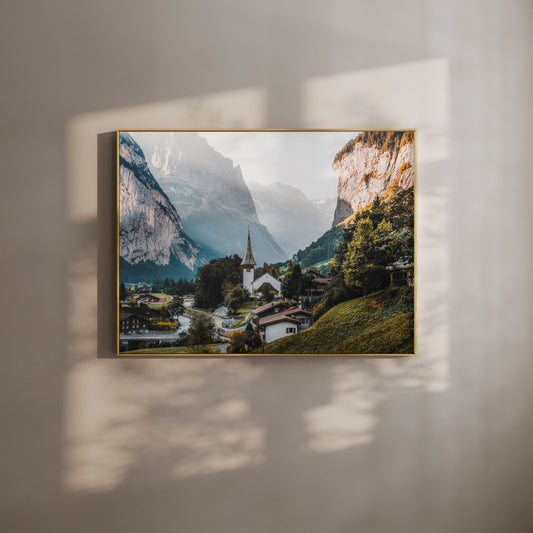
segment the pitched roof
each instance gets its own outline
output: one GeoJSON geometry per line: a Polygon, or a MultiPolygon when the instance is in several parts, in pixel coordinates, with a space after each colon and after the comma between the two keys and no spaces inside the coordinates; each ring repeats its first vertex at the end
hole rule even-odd
{"type": "Polygon", "coordinates": [[[119,321],[121,322],[133,317],[134,318],[147,322],[148,321],[144,318],[133,313],[120,313],[119,316],[119,321]]]}
{"type": "Polygon", "coordinates": [[[280,280],[271,274],[267,272],[264,273],[254,279],[254,283],[258,282],[259,281],[263,278],[272,279],[277,282],[280,282],[280,280]]]}
{"type": "Polygon", "coordinates": [[[250,232],[248,228],[248,235],[247,248],[245,256],[241,263],[242,266],[254,266],[257,264],[253,256],[252,247],[251,245],[250,232]]]}
{"type": "Polygon", "coordinates": [[[284,315],[286,314],[276,313],[278,314],[271,315],[260,319],[259,324],[261,326],[265,326],[274,324],[280,322],[287,322],[295,324],[300,324],[300,320],[284,315]]]}
{"type": "Polygon", "coordinates": [[[414,268],[414,264],[399,260],[392,264],[385,267],[388,270],[409,269],[414,268]]]}
{"type": "Polygon", "coordinates": [[[306,272],[313,274],[315,279],[319,278],[328,279],[329,281],[329,277],[315,270],[309,270],[306,272]]]}
{"type": "Polygon", "coordinates": [[[311,316],[312,313],[308,311],[301,308],[298,308],[295,307],[288,309],[277,314],[285,315],[298,314],[303,314],[311,316]]]}
{"type": "Polygon", "coordinates": [[[121,308],[121,314],[128,313],[145,319],[148,317],[153,317],[157,318],[159,317],[163,317],[168,314],[168,311],[165,312],[143,307],[127,307],[125,306],[121,308]]]}
{"type": "Polygon", "coordinates": [[[258,315],[275,307],[278,306],[288,307],[288,304],[281,302],[277,301],[279,302],[271,302],[252,310],[254,314],[258,315]]]}

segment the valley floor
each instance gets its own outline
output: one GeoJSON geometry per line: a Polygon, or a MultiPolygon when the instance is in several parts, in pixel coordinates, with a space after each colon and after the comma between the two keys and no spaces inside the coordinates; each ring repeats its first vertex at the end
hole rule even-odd
{"type": "MultiPolygon", "coordinates": [[[[390,287],[383,290],[372,293],[365,298],[358,298],[340,303],[328,311],[308,329],[267,344],[248,355],[273,354],[281,355],[316,354],[349,354],[370,355],[415,354],[414,292],[412,287],[390,287]]],[[[125,355],[145,354],[176,355],[184,354],[201,355],[198,350],[184,346],[160,347],[121,352],[125,355]]],[[[217,327],[227,332],[244,330],[245,325],[235,324],[233,329],[221,328],[223,319],[204,310],[190,309],[189,313],[202,313],[214,318],[217,327]]],[[[228,345],[227,341],[208,345],[204,355],[225,354],[228,345]]],[[[241,321],[250,318],[249,305],[243,311],[241,321]]],[[[222,333],[222,340],[229,341],[222,333]]]]}

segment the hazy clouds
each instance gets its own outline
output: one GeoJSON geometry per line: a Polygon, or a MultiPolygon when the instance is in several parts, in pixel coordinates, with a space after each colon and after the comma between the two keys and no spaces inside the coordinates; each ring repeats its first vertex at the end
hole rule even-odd
{"type": "Polygon", "coordinates": [[[232,159],[234,163],[240,165],[245,181],[254,181],[267,185],[277,182],[282,182],[302,190],[308,198],[319,199],[336,197],[337,178],[331,167],[335,155],[347,142],[356,136],[358,132],[200,132],[201,136],[207,139],[208,143],[223,155],[232,159]]]}

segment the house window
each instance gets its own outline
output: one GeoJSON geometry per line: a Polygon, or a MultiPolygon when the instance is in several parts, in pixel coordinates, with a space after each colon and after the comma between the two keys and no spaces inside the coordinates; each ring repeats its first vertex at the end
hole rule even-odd
{"type": "Polygon", "coordinates": [[[408,283],[408,279],[410,274],[405,270],[400,270],[402,271],[397,271],[392,273],[392,277],[391,280],[392,284],[398,285],[400,286],[407,285],[408,283]]]}
{"type": "Polygon", "coordinates": [[[296,328],[292,327],[288,327],[287,329],[286,327],[286,332],[287,334],[291,334],[296,332],[296,328]]]}

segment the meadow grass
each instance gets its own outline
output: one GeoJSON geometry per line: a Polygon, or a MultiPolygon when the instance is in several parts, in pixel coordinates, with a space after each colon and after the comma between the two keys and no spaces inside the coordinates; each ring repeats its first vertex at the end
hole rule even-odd
{"type": "Polygon", "coordinates": [[[371,294],[365,298],[358,298],[341,303],[328,311],[314,324],[306,330],[265,345],[265,353],[280,353],[303,354],[307,353],[330,354],[414,354],[414,313],[412,307],[412,288],[396,289],[392,288],[371,294]]]}

